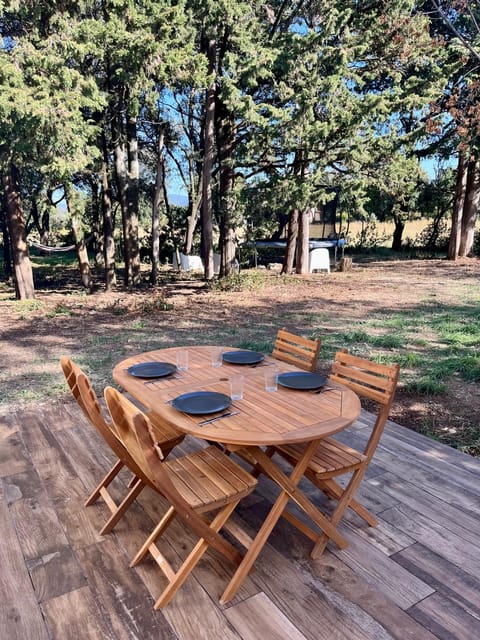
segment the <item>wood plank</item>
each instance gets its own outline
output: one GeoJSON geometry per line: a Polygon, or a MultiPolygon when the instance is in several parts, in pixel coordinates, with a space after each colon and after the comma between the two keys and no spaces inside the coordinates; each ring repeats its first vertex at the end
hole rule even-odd
{"type": "Polygon", "coordinates": [[[230,607],[225,611],[225,615],[237,631],[243,640],[257,640],[260,638],[271,640],[306,640],[306,638],[290,621],[278,607],[274,605],[270,599],[263,593],[259,593],[236,605],[230,607]]]}
{"type": "Polygon", "coordinates": [[[70,547],[60,547],[55,551],[38,558],[33,558],[27,561],[27,565],[37,598],[39,602],[55,598],[69,592],[86,586],[86,578],[73,551],[70,547]]]}
{"type": "Polygon", "coordinates": [[[74,549],[101,541],[99,531],[107,519],[109,512],[107,508],[100,503],[86,508],[82,505],[89,494],[80,479],[75,475],[75,471],[63,453],[57,449],[48,448],[37,452],[36,456],[36,468],[56,509],[59,521],[64,529],[69,542],[74,549]]]}
{"type": "Polygon", "coordinates": [[[100,543],[78,550],[77,555],[88,579],[89,584],[107,617],[117,640],[127,640],[140,637],[144,640],[173,640],[176,636],[161,611],[154,611],[152,598],[142,581],[138,579],[138,575],[136,571],[129,568],[127,558],[122,550],[113,539],[106,539],[100,543]]]}
{"type": "Polygon", "coordinates": [[[436,593],[415,606],[409,611],[410,615],[433,633],[441,640],[472,640],[480,637],[480,620],[475,616],[468,613],[464,608],[457,605],[456,603],[440,593],[436,593]]]}
{"type": "Polygon", "coordinates": [[[388,454],[397,458],[401,458],[410,465],[420,465],[423,469],[431,471],[443,478],[452,482],[460,488],[464,489],[473,493],[480,498],[480,483],[476,482],[479,472],[478,463],[472,462],[467,470],[457,465],[456,461],[449,461],[447,456],[427,448],[427,451],[423,451],[414,445],[402,442],[388,433],[384,433],[377,451],[376,455],[381,460],[383,454],[388,454]]]}
{"type": "Polygon", "coordinates": [[[479,546],[475,546],[432,520],[425,517],[418,512],[405,505],[399,505],[383,512],[381,517],[409,535],[429,549],[442,556],[474,577],[480,575],[480,559],[479,546]]]}
{"type": "MultiPolygon", "coordinates": [[[[381,441],[375,453],[374,460],[384,467],[388,471],[394,470],[396,475],[407,478],[409,482],[423,488],[430,493],[448,503],[480,516],[480,497],[468,489],[458,484],[452,475],[446,474],[440,469],[444,466],[440,463],[435,467],[426,467],[421,461],[406,457],[384,448],[381,441]]],[[[471,483],[479,484],[476,477],[471,483]]]]}
{"type": "Polygon", "coordinates": [[[344,521],[344,525],[354,535],[358,536],[383,553],[384,555],[389,556],[406,548],[415,543],[415,540],[378,516],[379,525],[373,527],[369,526],[357,515],[353,512],[349,510],[344,521]]]}
{"type": "Polygon", "coordinates": [[[12,476],[5,480],[6,494],[9,500],[10,511],[24,555],[28,559],[35,558],[54,553],[60,548],[68,546],[68,541],[60,524],[56,513],[36,471],[32,469],[26,472],[12,476]]]}
{"type": "Polygon", "coordinates": [[[345,533],[350,546],[340,552],[331,545],[330,550],[343,562],[352,568],[356,574],[363,577],[385,595],[395,601],[399,607],[406,610],[414,604],[431,594],[433,590],[430,586],[406,571],[390,558],[356,534],[351,530],[345,533]]]}
{"type": "MultiPolygon", "coordinates": [[[[46,448],[55,448],[55,438],[44,420],[39,412],[27,411],[22,411],[22,413],[14,415],[15,423],[21,432],[23,440],[31,458],[35,463],[35,457],[37,452],[42,451],[46,448]]],[[[49,416],[48,407],[45,407],[45,414],[48,419],[49,416]]],[[[62,420],[58,416],[55,419],[60,422],[62,420]]],[[[53,423],[54,419],[49,421],[53,423]]]]}
{"type": "MultiPolygon", "coordinates": [[[[308,640],[330,640],[335,637],[344,640],[359,640],[375,638],[377,640],[391,640],[391,636],[369,615],[364,613],[360,608],[352,607],[348,600],[331,589],[310,570],[314,564],[307,554],[312,544],[302,536],[291,537],[297,541],[285,555],[277,549],[278,541],[282,540],[285,528],[282,521],[274,529],[268,543],[264,546],[255,566],[255,570],[249,577],[258,588],[266,594],[308,640]]],[[[250,516],[245,526],[248,530],[251,523],[256,521],[257,528],[263,520],[262,512],[257,513],[257,504],[250,511],[250,516]]],[[[294,531],[288,524],[289,531],[294,531]]]]}
{"type": "Polygon", "coordinates": [[[84,640],[104,640],[108,638],[114,638],[113,631],[107,624],[101,612],[97,606],[92,591],[88,587],[84,587],[44,602],[42,606],[51,636],[55,640],[71,639],[80,638],[84,640]]]}
{"type": "MultiPolygon", "coordinates": [[[[373,618],[396,640],[435,640],[435,636],[420,624],[411,618],[409,614],[398,606],[395,600],[381,592],[377,588],[355,572],[338,557],[327,550],[321,557],[308,565],[313,574],[324,583],[327,588],[341,596],[355,608],[359,609],[373,618]]],[[[374,635],[370,635],[372,639],[377,637],[374,635]]],[[[307,566],[304,561],[303,566],[307,566]]]]}
{"type": "Polygon", "coordinates": [[[2,637],[11,640],[50,640],[46,627],[36,600],[17,536],[10,518],[4,495],[0,489],[0,526],[1,530],[0,541],[0,627],[2,637]]]}
{"type": "Polygon", "coordinates": [[[440,461],[448,461],[466,470],[477,474],[480,473],[480,463],[479,459],[472,456],[459,450],[425,436],[413,430],[398,424],[391,421],[387,421],[385,429],[385,433],[392,436],[398,441],[412,446],[418,450],[424,452],[427,456],[440,461]]]}
{"type": "MultiPolygon", "coordinates": [[[[280,628],[279,615],[288,636],[311,640],[335,639],[350,640],[447,640],[479,637],[480,612],[478,567],[480,496],[465,486],[466,472],[478,483],[479,475],[459,451],[446,456],[450,466],[458,459],[464,476],[459,484],[444,470],[444,447],[406,429],[393,427],[385,448],[378,448],[375,473],[361,484],[360,494],[381,512],[379,527],[369,528],[354,514],[349,514],[341,526],[343,532],[373,549],[368,555],[355,552],[366,568],[350,567],[341,560],[345,552],[335,555],[328,550],[315,562],[308,557],[312,543],[283,520],[278,523],[235,600],[222,608],[217,601],[234,568],[215,552],[206,554],[172,603],[161,612],[153,612],[153,602],[166,582],[152,561],[146,561],[133,570],[127,566],[165,507],[159,497],[147,488],[140,503],[135,503],[110,537],[100,538],[97,532],[108,514],[103,507],[82,507],[89,490],[84,485],[96,471],[90,459],[99,462],[110,453],[96,437],[86,437],[92,431],[82,417],[75,421],[75,404],[71,414],[66,407],[46,408],[43,417],[32,412],[14,414],[0,411],[8,436],[16,433],[26,445],[22,458],[19,447],[12,461],[3,458],[14,472],[0,482],[0,623],[1,635],[16,640],[58,638],[154,638],[228,640],[267,637],[280,628]],[[382,592],[385,568],[376,576],[379,555],[432,589],[431,594],[405,611],[400,606],[396,591],[382,592]],[[57,543],[48,554],[48,524],[57,543]],[[22,547],[15,531],[13,516],[19,519],[22,547]],[[81,447],[81,461],[75,465],[75,447],[81,447]],[[42,604],[50,629],[48,634],[38,601],[42,604]],[[379,582],[368,580],[361,571],[370,571],[379,582]],[[10,504],[10,511],[2,498],[2,485],[10,504]],[[46,552],[34,558],[35,549],[46,552]],[[33,518],[30,532],[26,521],[33,518]]],[[[255,493],[243,500],[236,512],[241,523],[251,535],[256,531],[279,490],[262,476],[255,493]]],[[[193,541],[179,521],[165,535],[167,557],[175,563],[193,541]]],[[[359,421],[340,437],[356,448],[367,438],[372,415],[363,411],[359,421]]],[[[196,450],[200,443],[187,437],[178,453],[196,450]]],[[[329,508],[329,501],[319,491],[313,500],[324,508],[329,508]]],[[[302,488],[310,497],[315,489],[302,481],[302,488]]]]}
{"type": "Polygon", "coordinates": [[[415,575],[452,601],[480,619],[480,577],[471,576],[436,553],[418,542],[410,547],[394,555],[393,559],[414,575],[415,575]]]}
{"type": "Polygon", "coordinates": [[[0,420],[0,478],[24,471],[31,467],[32,463],[24,444],[18,424],[12,415],[0,420]]]}
{"type": "Polygon", "coordinates": [[[395,497],[399,503],[407,504],[411,508],[448,529],[473,544],[478,544],[480,540],[480,519],[473,516],[466,512],[447,503],[415,485],[407,482],[404,478],[388,473],[376,478],[375,484],[380,490],[395,497]]]}
{"type": "MultiPolygon", "coordinates": [[[[76,474],[88,491],[93,490],[117,460],[116,456],[112,453],[104,441],[98,438],[92,428],[80,427],[73,429],[63,430],[56,433],[56,437],[66,457],[75,469],[76,474]]],[[[120,500],[126,495],[127,489],[125,481],[130,479],[132,475],[129,471],[122,474],[110,484],[108,490],[116,500],[120,500]]]]}

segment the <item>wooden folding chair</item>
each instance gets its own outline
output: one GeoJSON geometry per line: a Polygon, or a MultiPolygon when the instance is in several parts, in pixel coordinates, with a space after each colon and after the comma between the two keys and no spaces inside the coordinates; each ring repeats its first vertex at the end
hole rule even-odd
{"type": "MultiPolygon", "coordinates": [[[[99,402],[88,377],[72,360],[66,357],[61,357],[61,364],[65,377],[75,399],[89,421],[119,459],[97,486],[86,501],[85,506],[93,505],[101,496],[112,514],[100,531],[102,535],[110,532],[148,482],[142,475],[141,471],[126,449],[116,433],[113,425],[105,420],[99,402]],[[129,485],[129,492],[118,505],[107,488],[125,465],[134,475],[129,485]]],[[[160,417],[154,414],[149,414],[152,423],[156,438],[161,444],[164,455],[168,454],[173,448],[183,440],[184,434],[162,421],[160,417]]]]}
{"type": "MultiPolygon", "coordinates": [[[[347,508],[351,508],[371,526],[376,526],[378,522],[374,516],[354,498],[356,492],[366,472],[383,432],[393,400],[399,375],[399,366],[378,364],[365,359],[353,356],[343,351],[337,353],[330,378],[331,383],[337,382],[352,389],[361,397],[375,402],[378,406],[377,417],[364,451],[360,452],[343,444],[334,438],[329,437],[322,440],[305,473],[306,477],[330,497],[338,501],[330,519],[332,524],[337,527],[347,508]],[[334,478],[349,473],[353,474],[344,489],[334,478]]],[[[310,555],[315,558],[322,554],[329,539],[325,533],[319,535],[285,510],[283,516],[302,531],[316,543],[310,555]]],[[[304,449],[305,444],[294,444],[276,447],[274,451],[279,453],[288,461],[292,463],[298,460],[304,449]]]]}
{"type": "Polygon", "coordinates": [[[211,546],[228,559],[238,564],[242,558],[241,554],[219,533],[241,499],[250,493],[256,485],[256,480],[215,446],[209,446],[197,452],[180,457],[174,460],[162,462],[162,449],[156,443],[152,425],[148,417],[112,387],[106,387],[105,397],[112,419],[125,446],[154,488],[171,504],[163,517],[137,553],[130,566],[135,566],[150,553],[167,579],[168,584],[155,602],[154,608],[158,609],[168,604],[185,581],[206,551],[211,546]],[[193,549],[177,570],[173,568],[156,544],[157,539],[163,534],[176,515],[199,539],[193,549]],[[206,514],[217,510],[211,521],[207,520],[206,514]]]}
{"type": "Polygon", "coordinates": [[[311,372],[315,371],[317,364],[321,344],[320,339],[312,340],[290,333],[284,328],[278,331],[272,354],[274,358],[294,365],[304,370],[311,372]]]}

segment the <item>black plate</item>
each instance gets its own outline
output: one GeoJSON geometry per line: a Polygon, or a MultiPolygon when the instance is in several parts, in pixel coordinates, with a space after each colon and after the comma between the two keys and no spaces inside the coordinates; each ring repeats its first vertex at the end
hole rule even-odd
{"type": "Polygon", "coordinates": [[[311,390],[323,387],[327,383],[327,378],[319,374],[306,372],[289,372],[285,373],[278,374],[278,384],[285,387],[298,390],[311,390]]]}
{"type": "Polygon", "coordinates": [[[230,405],[232,401],[230,397],[222,393],[203,391],[197,391],[184,394],[175,398],[172,402],[172,406],[181,412],[193,415],[201,415],[219,412],[225,409],[230,405]]]}
{"type": "Polygon", "coordinates": [[[240,350],[236,351],[232,351],[223,353],[223,361],[233,364],[247,365],[256,364],[264,360],[265,356],[262,354],[257,352],[246,350],[240,350]]]}
{"type": "Polygon", "coordinates": [[[128,368],[127,371],[130,375],[141,378],[154,378],[167,376],[177,372],[177,367],[171,363],[161,362],[146,362],[134,365],[128,368]]]}

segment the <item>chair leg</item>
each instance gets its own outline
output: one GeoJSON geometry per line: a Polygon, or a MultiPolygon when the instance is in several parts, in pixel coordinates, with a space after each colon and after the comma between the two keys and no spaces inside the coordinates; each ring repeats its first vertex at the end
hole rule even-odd
{"type": "MultiPolygon", "coordinates": [[[[154,609],[157,610],[167,605],[175,595],[197,564],[208,548],[210,546],[202,537],[197,543],[185,561],[176,573],[174,578],[165,589],[155,603],[154,609]]],[[[218,533],[230,516],[236,507],[239,500],[229,504],[220,511],[215,517],[210,524],[210,528],[217,533],[218,533]]]]}
{"type": "MultiPolygon", "coordinates": [[[[379,523],[375,516],[360,503],[355,499],[353,497],[348,507],[354,511],[370,526],[378,526],[379,523]]],[[[316,481],[317,486],[329,496],[337,500],[339,500],[343,494],[344,490],[338,483],[333,480],[324,480],[320,481],[316,481]]]]}
{"type": "MultiPolygon", "coordinates": [[[[137,553],[130,563],[130,567],[133,567],[139,564],[146,556],[149,552],[151,547],[157,539],[166,529],[169,526],[176,514],[174,507],[170,507],[137,553]]],[[[155,558],[155,554],[153,554],[155,558]]]]}
{"type": "MultiPolygon", "coordinates": [[[[330,523],[335,527],[338,525],[346,510],[350,505],[352,499],[365,474],[366,467],[362,467],[354,472],[347,486],[343,492],[330,519],[330,523]]],[[[310,555],[314,559],[318,558],[323,552],[330,538],[327,534],[322,533],[319,537],[312,550],[310,555]]]]}
{"type": "Polygon", "coordinates": [[[127,495],[116,509],[112,513],[112,515],[105,524],[100,531],[100,535],[105,535],[111,532],[112,530],[130,506],[137,496],[138,496],[145,486],[145,484],[142,480],[138,478],[136,483],[133,486],[127,495]]]}
{"type": "Polygon", "coordinates": [[[102,488],[107,487],[113,480],[118,474],[125,464],[121,460],[117,460],[117,461],[109,472],[108,472],[90,495],[89,498],[85,501],[84,506],[89,506],[95,503],[101,496],[101,492],[102,488]]]}

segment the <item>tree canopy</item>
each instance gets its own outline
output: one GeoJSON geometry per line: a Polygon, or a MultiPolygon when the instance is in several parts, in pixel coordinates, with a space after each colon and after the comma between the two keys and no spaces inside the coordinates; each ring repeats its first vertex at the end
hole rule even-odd
{"type": "MultiPolygon", "coordinates": [[[[452,0],[342,2],[321,0],[293,3],[275,0],[268,4],[256,0],[178,1],[84,0],[80,2],[0,2],[1,47],[0,52],[0,162],[4,207],[14,258],[25,271],[14,276],[22,282],[28,272],[27,219],[53,203],[53,193],[63,194],[70,217],[85,286],[90,286],[83,228],[92,231],[95,259],[104,266],[106,288],[114,285],[119,233],[127,286],[139,284],[141,242],[151,251],[151,282],[155,283],[162,249],[191,251],[197,242],[204,260],[206,279],[213,278],[213,251],[221,255],[220,275],[228,275],[233,267],[240,229],[254,219],[274,234],[289,225],[290,247],[298,245],[297,270],[304,270],[309,213],[340,194],[355,206],[357,216],[365,215],[372,192],[384,199],[383,211],[395,220],[394,248],[400,248],[404,221],[418,205],[417,191],[426,179],[418,161],[436,154],[459,158],[451,257],[470,251],[479,195],[478,143],[480,127],[479,102],[479,2],[452,0]],[[178,184],[188,197],[188,208],[176,211],[168,197],[178,184]],[[139,229],[148,229],[144,242],[139,229]]],[[[294,257],[286,255],[285,270],[291,270],[294,257]]],[[[33,295],[32,285],[17,295],[33,295]]]]}

